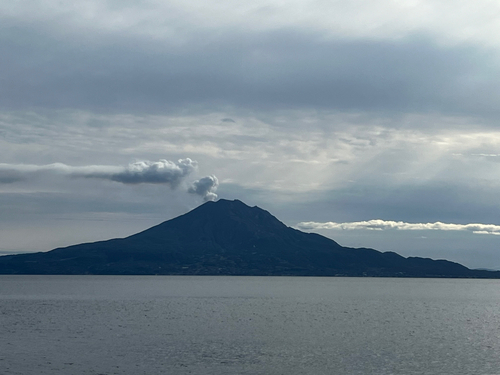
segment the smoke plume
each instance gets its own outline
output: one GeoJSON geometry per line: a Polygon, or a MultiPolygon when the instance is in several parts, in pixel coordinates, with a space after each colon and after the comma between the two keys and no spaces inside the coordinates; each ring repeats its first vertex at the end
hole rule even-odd
{"type": "Polygon", "coordinates": [[[196,194],[202,196],[205,201],[215,201],[219,197],[215,193],[219,184],[217,177],[212,175],[200,179],[196,181],[189,187],[188,192],[192,194],[196,194]]]}
{"type": "Polygon", "coordinates": [[[75,171],[74,175],[79,177],[107,179],[125,184],[138,184],[142,183],[155,184],[167,184],[176,187],[182,180],[185,177],[195,170],[197,166],[197,162],[188,158],[186,159],[181,159],[175,162],[162,159],[157,162],[145,161],[141,161],[129,164],[128,166],[117,171],[101,170],[97,170],[93,172],[83,172],[75,171]]]}

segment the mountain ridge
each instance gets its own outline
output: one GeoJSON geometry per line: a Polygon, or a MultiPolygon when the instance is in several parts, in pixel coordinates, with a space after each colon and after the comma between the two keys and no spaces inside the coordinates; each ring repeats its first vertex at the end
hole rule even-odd
{"type": "Polygon", "coordinates": [[[464,266],[454,262],[415,257],[406,258],[394,252],[382,252],[373,249],[344,247],[333,240],[315,233],[307,233],[287,226],[267,211],[256,206],[251,207],[240,201],[220,199],[216,202],[207,202],[184,214],[127,237],[57,248],[48,252],[0,256],[0,274],[89,274],[142,275],[250,275],[273,276],[356,276],[415,277],[455,277],[500,278],[500,271],[471,270],[464,266]]]}

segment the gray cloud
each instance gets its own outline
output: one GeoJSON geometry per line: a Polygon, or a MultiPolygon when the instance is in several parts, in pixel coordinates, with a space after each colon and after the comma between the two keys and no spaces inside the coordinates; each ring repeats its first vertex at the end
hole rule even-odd
{"type": "Polygon", "coordinates": [[[297,224],[297,227],[304,230],[318,230],[322,229],[345,230],[403,230],[429,230],[452,231],[470,231],[477,234],[485,234],[500,235],[500,225],[475,223],[467,224],[457,224],[437,222],[433,223],[410,223],[399,221],[387,221],[378,219],[365,221],[341,223],[331,222],[326,222],[322,223],[316,222],[302,222],[297,224]]]}
{"type": "Polygon", "coordinates": [[[156,162],[148,161],[140,161],[132,163],[125,167],[100,165],[82,166],[70,166],[60,163],[39,166],[37,165],[22,165],[0,164],[0,182],[15,182],[10,180],[8,176],[16,176],[19,180],[25,176],[46,174],[54,173],[76,178],[93,178],[109,180],[126,184],[138,184],[142,183],[151,184],[165,184],[175,187],[187,176],[195,170],[197,166],[197,162],[187,158],[175,162],[162,159],[156,162]]]}
{"type": "Polygon", "coordinates": [[[298,220],[303,221],[317,221],[354,222],[361,221],[368,217],[383,217],[394,218],[407,222],[435,222],[439,221],[460,223],[481,222],[494,223],[498,221],[498,212],[500,205],[497,199],[499,185],[476,180],[472,184],[465,181],[451,181],[447,183],[436,181],[428,181],[400,186],[393,186],[389,185],[381,186],[368,185],[364,186],[358,183],[351,183],[350,187],[332,190],[316,194],[313,200],[303,205],[307,207],[308,217],[298,220]]]}
{"type": "Polygon", "coordinates": [[[189,187],[188,192],[192,194],[196,194],[202,196],[205,201],[215,201],[219,197],[215,193],[219,184],[217,177],[212,175],[200,179],[196,181],[189,187]]]}
{"type": "Polygon", "coordinates": [[[56,39],[42,30],[30,30],[18,25],[6,31],[22,42],[13,43],[11,37],[0,38],[0,48],[8,58],[0,62],[2,83],[0,97],[3,108],[16,109],[30,107],[65,108],[69,107],[111,112],[155,113],[172,111],[187,107],[210,110],[232,106],[249,109],[325,108],[338,110],[414,112],[431,111],[487,116],[499,114],[497,103],[500,96],[496,53],[471,46],[440,47],[428,38],[411,37],[395,41],[350,40],[326,39],[323,34],[288,30],[219,36],[214,34],[188,44],[161,46],[152,41],[116,37],[94,45],[56,39]]]}
{"type": "Polygon", "coordinates": [[[0,184],[8,184],[21,181],[24,180],[22,174],[15,170],[11,170],[7,169],[3,170],[0,167],[0,184]]]}
{"type": "MultiPolygon", "coordinates": [[[[178,185],[182,179],[196,169],[197,162],[188,158],[186,159],[181,159],[175,162],[162,159],[157,162],[145,161],[141,161],[130,164],[122,170],[118,172],[113,172],[106,170],[91,172],[85,172],[80,176],[90,178],[99,178],[108,179],[126,184],[152,183],[153,184],[168,184],[174,187],[178,185]]],[[[74,172],[75,176],[79,176],[78,172],[74,172]]]]}

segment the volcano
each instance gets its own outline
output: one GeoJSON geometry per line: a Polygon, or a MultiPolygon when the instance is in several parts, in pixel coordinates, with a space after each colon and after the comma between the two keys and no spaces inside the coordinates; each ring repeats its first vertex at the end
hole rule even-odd
{"type": "Polygon", "coordinates": [[[391,277],[455,277],[500,278],[500,271],[473,270],[454,262],[415,257],[403,257],[393,252],[381,252],[373,249],[343,247],[333,240],[318,234],[304,232],[288,227],[268,212],[258,207],[251,207],[238,200],[227,200],[221,199],[216,202],[208,202],[187,213],[129,237],[75,245],[46,252],[0,256],[0,274],[69,274],[132,275],[249,275],[272,276],[368,276],[391,277]]]}

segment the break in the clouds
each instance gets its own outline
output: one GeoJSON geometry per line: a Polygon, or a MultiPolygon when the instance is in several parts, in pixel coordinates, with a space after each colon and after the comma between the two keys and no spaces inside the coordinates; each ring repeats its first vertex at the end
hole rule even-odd
{"type": "Polygon", "coordinates": [[[377,219],[375,220],[342,223],[330,222],[326,222],[322,223],[318,222],[302,222],[296,225],[299,228],[305,230],[318,230],[322,229],[343,230],[401,230],[408,230],[412,231],[419,230],[458,231],[469,231],[478,234],[485,234],[500,235],[500,225],[474,223],[468,224],[458,224],[437,222],[433,223],[410,223],[399,221],[388,221],[377,219]]]}
{"type": "Polygon", "coordinates": [[[125,167],[104,165],[76,166],[71,166],[61,163],[55,163],[47,165],[26,165],[0,164],[0,183],[12,183],[17,181],[24,180],[37,175],[50,174],[58,174],[70,177],[79,178],[92,178],[108,180],[118,182],[125,184],[165,184],[174,188],[178,186],[184,178],[191,174],[197,167],[197,162],[186,157],[175,162],[163,159],[155,162],[149,161],[139,161],[132,163],[125,167]]]}
{"type": "Polygon", "coordinates": [[[208,176],[200,179],[196,181],[189,187],[188,192],[192,194],[196,194],[202,196],[205,201],[215,201],[219,197],[215,193],[219,184],[219,182],[216,176],[212,175],[213,176],[208,176]]]}

